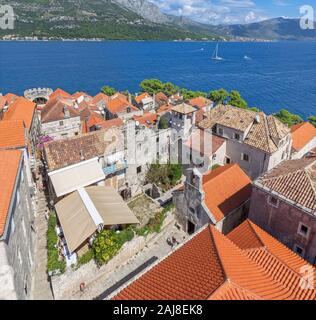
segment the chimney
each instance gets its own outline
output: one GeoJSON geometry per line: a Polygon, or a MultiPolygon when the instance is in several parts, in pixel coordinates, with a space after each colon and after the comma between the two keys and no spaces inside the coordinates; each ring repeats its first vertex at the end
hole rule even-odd
{"type": "Polygon", "coordinates": [[[130,93],[128,93],[128,99],[129,103],[132,103],[132,98],[130,93]]]}
{"type": "Polygon", "coordinates": [[[64,118],[69,118],[70,116],[70,114],[68,106],[65,105],[63,108],[64,118]]]}
{"type": "Polygon", "coordinates": [[[255,120],[256,123],[260,123],[261,119],[260,120],[260,115],[256,115],[254,120],[255,120]]]}

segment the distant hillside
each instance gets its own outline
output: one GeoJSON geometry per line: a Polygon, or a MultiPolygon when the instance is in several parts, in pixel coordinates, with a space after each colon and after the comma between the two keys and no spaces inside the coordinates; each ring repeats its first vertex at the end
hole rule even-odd
{"type": "Polygon", "coordinates": [[[211,31],[206,29],[189,30],[174,22],[169,17],[161,13],[158,8],[151,3],[145,0],[119,0],[115,1],[107,0],[19,0],[0,0],[0,4],[9,4],[14,7],[16,18],[15,30],[0,30],[0,35],[14,34],[21,36],[53,37],[72,38],[92,38],[115,39],[142,40],[151,40],[149,39],[162,40],[185,39],[187,38],[198,39],[212,36],[211,31]],[[132,10],[128,3],[138,4],[138,6],[132,10]]]}
{"type": "Polygon", "coordinates": [[[261,22],[246,24],[242,25],[242,24],[223,26],[214,27],[213,32],[226,36],[239,37],[263,39],[272,40],[316,40],[316,30],[303,30],[300,28],[299,19],[274,18],[276,19],[265,20],[261,22]]]}

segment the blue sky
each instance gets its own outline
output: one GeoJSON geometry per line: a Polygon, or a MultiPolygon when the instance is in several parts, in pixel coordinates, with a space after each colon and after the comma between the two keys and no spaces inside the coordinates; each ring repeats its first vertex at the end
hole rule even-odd
{"type": "Polygon", "coordinates": [[[160,7],[163,12],[172,14],[185,16],[201,22],[216,24],[248,23],[263,20],[268,18],[284,16],[287,17],[299,17],[300,13],[299,8],[304,5],[316,6],[316,0],[150,0],[160,7]]]}

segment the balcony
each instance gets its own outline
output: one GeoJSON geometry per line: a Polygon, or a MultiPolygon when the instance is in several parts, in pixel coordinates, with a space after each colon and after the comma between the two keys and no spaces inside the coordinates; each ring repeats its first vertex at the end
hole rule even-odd
{"type": "Polygon", "coordinates": [[[112,174],[119,171],[126,169],[128,167],[127,162],[126,160],[122,161],[119,161],[112,165],[104,167],[103,170],[103,172],[107,175],[112,174]]]}

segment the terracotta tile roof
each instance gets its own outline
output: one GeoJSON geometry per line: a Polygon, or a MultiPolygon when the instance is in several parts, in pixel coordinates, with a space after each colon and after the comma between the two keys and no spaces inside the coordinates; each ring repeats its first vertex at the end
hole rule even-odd
{"type": "Polygon", "coordinates": [[[105,138],[104,139],[106,130],[100,130],[62,140],[48,142],[44,144],[44,148],[46,157],[47,165],[49,170],[55,170],[75,164],[80,162],[84,160],[88,160],[93,158],[99,156],[99,157],[103,155],[109,143],[105,138]]]}
{"type": "Polygon", "coordinates": [[[277,141],[285,137],[290,133],[290,129],[273,116],[267,116],[263,113],[234,107],[226,105],[219,105],[210,110],[211,111],[207,114],[207,118],[201,121],[198,126],[203,129],[212,129],[217,124],[238,130],[247,134],[243,142],[248,145],[270,154],[275,152],[278,150],[277,141]]]}
{"type": "Polygon", "coordinates": [[[92,97],[86,93],[84,92],[78,92],[74,93],[71,97],[75,99],[77,99],[83,96],[85,99],[90,100],[92,99],[92,97]]]}
{"type": "Polygon", "coordinates": [[[163,92],[159,92],[155,94],[155,100],[159,105],[168,104],[169,99],[163,92]]]}
{"type": "Polygon", "coordinates": [[[101,92],[102,93],[97,94],[96,96],[92,98],[91,103],[96,104],[97,104],[102,101],[106,104],[107,103],[110,101],[110,97],[101,92]]]}
{"type": "Polygon", "coordinates": [[[177,105],[172,108],[172,111],[183,114],[190,114],[196,112],[198,109],[194,107],[192,107],[192,106],[185,103],[180,103],[182,104],[177,105]]]}
{"type": "Polygon", "coordinates": [[[168,112],[172,110],[173,106],[168,104],[163,104],[165,105],[161,105],[157,110],[157,114],[162,114],[168,112]]]}
{"type": "Polygon", "coordinates": [[[117,94],[113,96],[106,106],[109,111],[113,114],[123,113],[127,113],[127,108],[130,108],[131,112],[135,111],[139,111],[139,109],[131,104],[126,98],[124,95],[121,94],[117,94]]]}
{"type": "Polygon", "coordinates": [[[23,121],[19,120],[3,120],[1,121],[0,122],[0,148],[2,149],[21,148],[26,146],[27,145],[26,138],[27,133],[23,121]]]}
{"type": "MultiPolygon", "coordinates": [[[[253,235],[253,239],[257,236],[268,238],[269,243],[266,248],[258,248],[242,250],[227,237],[222,234],[213,226],[206,227],[196,234],[188,241],[126,286],[118,292],[114,299],[119,300],[136,300],[145,299],[178,300],[182,299],[187,300],[195,299],[200,300],[206,299],[213,300],[281,300],[316,299],[316,289],[306,289],[301,286],[302,281],[301,274],[290,267],[293,260],[301,262],[296,265],[309,266],[315,273],[315,269],[310,265],[255,225],[251,227],[260,235],[253,235]]],[[[244,228],[237,227],[235,234],[243,232],[244,228]]],[[[242,235],[238,234],[236,238],[241,239],[242,235]]]]}
{"type": "Polygon", "coordinates": [[[8,215],[8,213],[16,180],[18,173],[22,156],[22,151],[16,150],[2,150],[0,153],[0,237],[3,235],[8,215]]]}
{"type": "Polygon", "coordinates": [[[207,228],[194,237],[183,246],[164,259],[125,289],[119,293],[116,299],[145,300],[198,300],[207,299],[210,295],[214,291],[225,282],[225,276],[218,253],[209,228],[207,228]]]}
{"type": "Polygon", "coordinates": [[[189,100],[188,103],[189,104],[194,107],[199,107],[197,108],[201,109],[213,103],[212,102],[212,101],[206,98],[201,96],[202,97],[197,97],[189,100]]]}
{"type": "Polygon", "coordinates": [[[57,89],[49,96],[49,100],[50,100],[54,99],[58,97],[63,98],[71,98],[71,95],[67,92],[59,88],[57,89]]]}
{"type": "Polygon", "coordinates": [[[151,128],[155,125],[157,124],[158,119],[158,115],[153,113],[147,112],[140,116],[134,116],[133,119],[141,124],[147,126],[145,127],[151,128]]]}
{"type": "Polygon", "coordinates": [[[280,194],[290,200],[302,206],[314,211],[316,210],[316,157],[309,157],[301,159],[285,161],[258,179],[255,183],[263,186],[280,194]]]}
{"type": "Polygon", "coordinates": [[[207,172],[203,174],[202,187],[205,194],[204,202],[217,222],[223,219],[228,214],[239,207],[245,202],[250,199],[252,188],[251,180],[237,164],[230,164],[207,172]]]}
{"type": "Polygon", "coordinates": [[[80,113],[79,109],[75,109],[73,99],[67,99],[58,97],[53,99],[49,99],[49,100],[44,107],[41,112],[41,123],[47,123],[56,121],[60,121],[65,119],[64,107],[67,106],[69,113],[70,117],[79,117],[80,113]]]}
{"type": "Polygon", "coordinates": [[[146,92],[145,92],[143,93],[142,93],[135,97],[135,100],[137,104],[140,104],[141,103],[143,99],[152,97],[146,92]]]}
{"type": "Polygon", "coordinates": [[[12,93],[9,93],[4,96],[8,104],[10,104],[16,100],[18,98],[20,98],[18,96],[12,93]]]}
{"type": "Polygon", "coordinates": [[[7,101],[5,97],[1,95],[0,96],[0,109],[3,109],[5,106],[7,101]]]}
{"type": "Polygon", "coordinates": [[[194,129],[192,134],[191,135],[187,140],[184,145],[193,150],[197,152],[200,152],[201,156],[210,156],[214,154],[225,142],[226,141],[225,139],[212,134],[206,131],[199,129],[194,129]]]}
{"type": "Polygon", "coordinates": [[[102,122],[97,123],[97,126],[103,129],[109,129],[114,127],[119,128],[123,126],[124,124],[123,120],[119,118],[114,118],[114,119],[102,121],[102,122]]]}
{"type": "Polygon", "coordinates": [[[24,123],[27,129],[30,130],[35,112],[36,110],[36,104],[30,101],[23,97],[19,97],[13,101],[10,105],[8,109],[4,114],[3,120],[22,120],[24,123]]]}
{"type": "Polygon", "coordinates": [[[313,125],[308,122],[304,122],[293,126],[291,129],[293,142],[292,147],[295,151],[299,151],[307,144],[311,141],[311,140],[316,139],[316,129],[313,125]]]}

